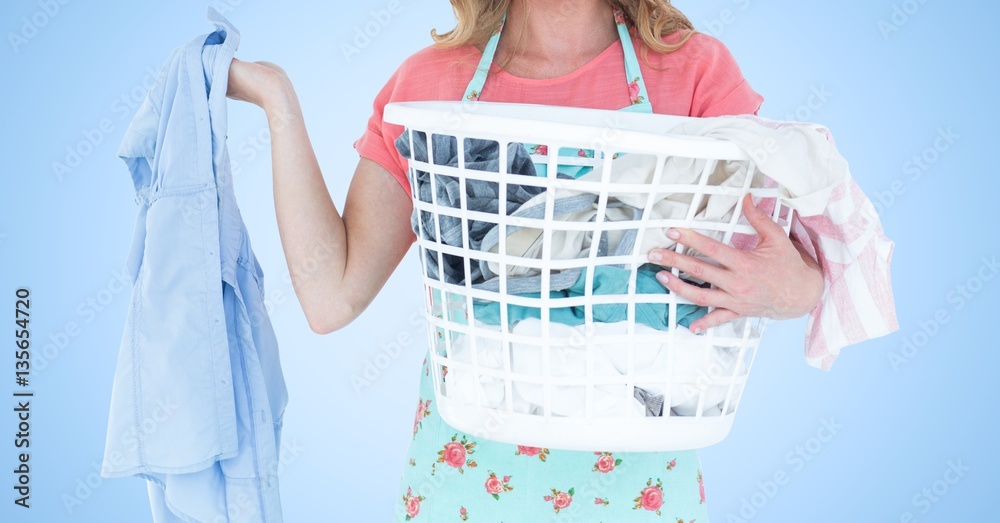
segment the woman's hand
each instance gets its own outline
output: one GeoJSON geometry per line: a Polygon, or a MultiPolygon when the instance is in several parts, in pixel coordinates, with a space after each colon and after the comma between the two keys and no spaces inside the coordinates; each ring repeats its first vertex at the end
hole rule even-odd
{"type": "Polygon", "coordinates": [[[685,254],[679,254],[669,249],[652,249],[648,255],[650,262],[667,267],[673,267],[694,277],[713,284],[716,289],[705,289],[681,280],[668,271],[660,271],[656,277],[670,290],[697,305],[716,307],[713,311],[691,324],[690,328],[695,334],[740,317],[765,317],[779,319],[797,318],[806,314],[817,305],[825,288],[820,266],[765,213],[753,205],[752,199],[746,195],[743,208],[744,214],[760,236],[760,243],[751,251],[740,250],[688,229],[673,229],[668,232],[668,237],[720,263],[719,267],[685,254]]]}
{"type": "Polygon", "coordinates": [[[283,69],[275,64],[265,61],[247,62],[233,58],[229,71],[227,97],[237,100],[246,101],[265,109],[272,101],[286,93],[285,89],[291,87],[291,82],[283,69]]]}

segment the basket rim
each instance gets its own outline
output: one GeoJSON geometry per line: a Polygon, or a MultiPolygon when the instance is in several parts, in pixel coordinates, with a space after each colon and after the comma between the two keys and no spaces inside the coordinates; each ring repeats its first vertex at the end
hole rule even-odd
{"type": "Polygon", "coordinates": [[[386,103],[383,117],[386,122],[426,133],[497,140],[503,142],[530,142],[548,145],[577,146],[608,151],[651,154],[733,161],[752,161],[751,157],[735,143],[717,138],[670,133],[671,129],[683,123],[705,118],[660,114],[634,113],[612,110],[515,103],[485,102],[468,102],[416,101],[386,103]]]}

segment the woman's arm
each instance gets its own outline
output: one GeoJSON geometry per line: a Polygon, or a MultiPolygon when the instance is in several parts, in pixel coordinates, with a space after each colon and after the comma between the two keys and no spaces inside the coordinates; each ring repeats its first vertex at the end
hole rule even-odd
{"type": "Polygon", "coordinates": [[[296,294],[312,330],[322,334],[337,330],[353,321],[371,302],[397,266],[412,242],[412,232],[409,226],[412,204],[406,193],[386,169],[368,159],[361,159],[356,167],[342,213],[338,212],[326,186],[307,133],[298,99],[287,76],[279,66],[265,62],[250,63],[234,59],[230,69],[228,97],[253,103],[265,109],[270,130],[275,208],[281,242],[296,294]]]}

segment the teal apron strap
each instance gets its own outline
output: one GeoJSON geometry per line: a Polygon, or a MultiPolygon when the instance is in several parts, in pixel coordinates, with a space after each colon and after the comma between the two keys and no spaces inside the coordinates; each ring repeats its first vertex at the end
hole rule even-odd
{"type": "MultiPolygon", "coordinates": [[[[623,11],[617,9],[613,12],[624,54],[625,72],[631,105],[622,109],[628,111],[649,113],[653,112],[637,56],[628,30],[623,11]]],[[[473,101],[478,100],[492,65],[506,17],[506,12],[500,24],[493,34],[485,47],[481,60],[473,77],[468,85],[463,99],[473,101]]]]}
{"type": "MultiPolygon", "coordinates": [[[[616,8],[613,13],[623,50],[626,78],[630,104],[619,110],[631,112],[653,113],[653,109],[650,101],[637,56],[628,29],[623,11],[616,8]]],[[[497,47],[506,18],[506,12],[500,24],[485,46],[482,57],[475,73],[467,87],[463,100],[474,101],[479,100],[494,59],[497,47]]],[[[588,166],[562,166],[566,173],[574,178],[589,172],[592,168],[588,166]]],[[[565,149],[558,152],[560,156],[571,156],[575,154],[585,157],[593,157],[593,150],[582,150],[576,151],[565,149]]],[[[547,154],[538,145],[525,143],[525,147],[533,154],[547,154]]],[[[543,164],[536,164],[536,172],[537,176],[545,176],[547,166],[543,164]]]]}
{"type": "Polygon", "coordinates": [[[616,9],[614,15],[624,53],[625,71],[628,82],[629,96],[632,105],[621,110],[648,113],[653,112],[639,63],[623,13],[620,9],[616,9]]]}
{"type": "Polygon", "coordinates": [[[506,18],[506,13],[504,13],[501,23],[492,35],[484,49],[482,58],[472,79],[468,85],[463,100],[475,101],[478,100],[493,62],[499,40],[506,18]]]}

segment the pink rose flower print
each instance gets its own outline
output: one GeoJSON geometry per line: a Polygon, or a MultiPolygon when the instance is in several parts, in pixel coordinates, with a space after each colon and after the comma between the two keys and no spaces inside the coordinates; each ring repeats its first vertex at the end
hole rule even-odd
{"type": "Polygon", "coordinates": [[[598,498],[595,498],[594,504],[597,505],[608,506],[610,501],[606,498],[598,498]]]}
{"type": "Polygon", "coordinates": [[[467,510],[464,506],[459,508],[459,516],[461,521],[467,521],[469,518],[467,510]]]}
{"type": "Polygon", "coordinates": [[[537,145],[533,146],[531,151],[533,154],[542,155],[548,155],[548,149],[547,145],[537,145]]]}
{"type": "Polygon", "coordinates": [[[407,500],[406,507],[407,515],[407,519],[411,519],[419,514],[420,506],[420,497],[411,497],[407,500]]]}
{"type": "Polygon", "coordinates": [[[598,459],[593,468],[593,471],[604,473],[609,473],[622,463],[622,459],[617,459],[613,457],[612,453],[606,452],[601,453],[594,453],[599,455],[598,459]]]}
{"type": "Polygon", "coordinates": [[[543,462],[547,461],[547,457],[550,453],[549,449],[545,448],[534,447],[518,445],[514,455],[522,455],[531,457],[534,456],[538,456],[539,460],[543,462]]]}
{"type": "Polygon", "coordinates": [[[551,491],[551,495],[547,495],[543,497],[544,501],[552,503],[554,511],[558,513],[562,510],[570,506],[574,492],[575,492],[574,488],[570,488],[567,492],[563,492],[553,488],[551,491]]]}
{"type": "Polygon", "coordinates": [[[474,468],[478,465],[475,461],[467,460],[468,456],[474,453],[475,442],[469,442],[465,435],[459,442],[457,434],[452,437],[451,442],[445,444],[442,450],[438,451],[437,463],[444,463],[459,470],[459,472],[464,474],[464,467],[474,468]]]}
{"type": "Polygon", "coordinates": [[[491,473],[485,484],[486,491],[493,495],[499,500],[499,496],[497,494],[501,493],[503,489],[503,485],[501,480],[491,473]]]}
{"type": "Polygon", "coordinates": [[[467,449],[461,444],[457,442],[446,444],[444,451],[444,462],[449,465],[456,468],[461,467],[466,463],[467,453],[467,449]]]}
{"type": "Polygon", "coordinates": [[[509,486],[510,476],[503,476],[502,479],[493,472],[489,470],[489,476],[484,486],[487,492],[496,500],[500,499],[499,494],[513,490],[513,486],[509,486]]]}
{"type": "Polygon", "coordinates": [[[698,470],[697,479],[699,486],[700,504],[704,504],[706,500],[705,491],[703,481],[702,472],[698,470]]]}
{"type": "Polygon", "coordinates": [[[412,489],[408,487],[406,495],[402,497],[406,514],[405,520],[409,521],[419,514],[421,502],[427,499],[423,496],[414,496],[412,493],[412,489]]]}
{"type": "Polygon", "coordinates": [[[468,95],[467,99],[471,101],[475,101],[479,100],[480,93],[478,91],[474,90],[468,95]]]}
{"type": "Polygon", "coordinates": [[[419,429],[422,428],[422,419],[431,414],[429,407],[432,400],[425,400],[420,399],[417,408],[413,428],[413,436],[415,437],[419,429]]]}
{"type": "Polygon", "coordinates": [[[676,466],[676,460],[674,459],[669,462],[666,467],[668,471],[672,471],[676,466]]]}
{"type": "Polygon", "coordinates": [[[618,25],[624,25],[626,22],[624,14],[621,10],[617,10],[616,12],[615,10],[614,16],[615,20],[618,25]]]}
{"type": "Polygon", "coordinates": [[[653,485],[651,479],[647,481],[647,486],[641,491],[639,496],[634,499],[635,505],[632,509],[637,509],[641,508],[650,511],[654,511],[657,515],[661,515],[661,508],[663,504],[663,499],[662,482],[658,479],[656,485],[653,485]]]}
{"type": "Polygon", "coordinates": [[[631,102],[634,105],[641,103],[644,99],[644,97],[640,96],[640,87],[638,83],[639,79],[637,76],[629,85],[629,94],[631,102]]]}

